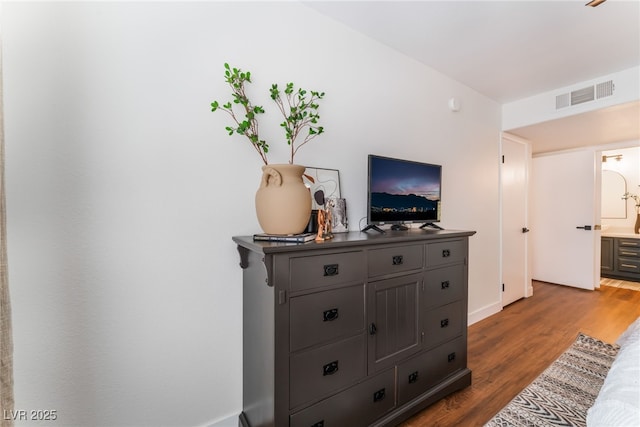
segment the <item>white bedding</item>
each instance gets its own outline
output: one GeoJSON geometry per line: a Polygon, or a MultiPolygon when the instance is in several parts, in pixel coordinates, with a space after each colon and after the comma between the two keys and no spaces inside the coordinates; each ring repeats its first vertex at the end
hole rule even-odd
{"type": "Polygon", "coordinates": [[[587,412],[587,427],[640,427],[640,318],[633,322],[616,342],[621,347],[609,371],[602,387],[594,404],[587,412]]]}

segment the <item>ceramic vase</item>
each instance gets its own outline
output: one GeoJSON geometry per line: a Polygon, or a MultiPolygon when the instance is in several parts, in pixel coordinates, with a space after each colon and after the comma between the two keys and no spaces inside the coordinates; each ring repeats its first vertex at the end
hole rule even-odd
{"type": "Polygon", "coordinates": [[[634,228],[634,233],[636,234],[640,234],[640,213],[638,213],[637,216],[634,228]]]}
{"type": "Polygon", "coordinates": [[[298,234],[304,232],[310,219],[311,211],[311,198],[309,189],[303,183],[302,176],[305,170],[304,166],[288,164],[275,164],[262,166],[263,173],[260,185],[255,197],[255,204],[258,221],[264,233],[281,235],[290,234],[298,234]]]}

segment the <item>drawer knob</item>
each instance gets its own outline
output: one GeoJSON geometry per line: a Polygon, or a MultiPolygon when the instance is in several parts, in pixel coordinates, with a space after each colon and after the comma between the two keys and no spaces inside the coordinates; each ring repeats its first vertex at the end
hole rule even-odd
{"type": "Polygon", "coordinates": [[[441,282],[441,289],[444,290],[449,288],[450,284],[450,282],[448,281],[445,281],[441,282]]]}
{"type": "Polygon", "coordinates": [[[397,255],[392,257],[392,264],[395,265],[402,265],[403,263],[403,256],[401,255],[397,255]]]}
{"type": "Polygon", "coordinates": [[[373,394],[373,401],[376,402],[383,400],[385,397],[385,388],[384,388],[377,391],[373,394]]]}
{"type": "Polygon", "coordinates": [[[445,258],[450,256],[450,250],[448,249],[446,249],[442,251],[442,257],[444,257],[445,258]]]}
{"type": "Polygon", "coordinates": [[[454,352],[447,355],[449,356],[447,357],[448,361],[449,362],[450,362],[454,361],[456,357],[456,353],[454,352]]]}
{"type": "Polygon", "coordinates": [[[329,363],[323,366],[323,376],[326,376],[335,374],[338,370],[338,359],[334,361],[329,363]]]}
{"type": "Polygon", "coordinates": [[[324,276],[335,276],[339,274],[339,264],[327,264],[329,265],[324,265],[324,276]]]}
{"type": "Polygon", "coordinates": [[[408,376],[408,383],[411,384],[417,382],[418,378],[418,371],[416,371],[412,373],[408,376]]]}
{"type": "Polygon", "coordinates": [[[329,321],[333,321],[337,319],[339,317],[338,308],[334,308],[329,310],[325,310],[323,313],[323,321],[325,322],[329,321]]]}
{"type": "Polygon", "coordinates": [[[449,324],[449,320],[450,319],[446,318],[442,320],[441,319],[440,324],[441,328],[444,328],[448,326],[449,324]]]}
{"type": "Polygon", "coordinates": [[[311,425],[311,427],[324,427],[324,420],[320,420],[322,421],[319,421],[311,425]]]}

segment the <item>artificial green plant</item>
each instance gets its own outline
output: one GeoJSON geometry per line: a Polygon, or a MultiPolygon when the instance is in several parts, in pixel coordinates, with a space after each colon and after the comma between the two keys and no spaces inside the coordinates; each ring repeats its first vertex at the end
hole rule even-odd
{"type": "MultiPolygon", "coordinates": [[[[272,85],[270,91],[271,98],[276,104],[284,119],[280,126],[284,128],[287,144],[291,147],[289,163],[293,164],[295,155],[300,148],[316,137],[324,132],[324,127],[317,125],[320,118],[318,111],[319,106],[318,101],[324,97],[324,92],[308,91],[301,88],[296,90],[293,83],[287,83],[286,87],[282,93],[276,84],[272,85]],[[302,141],[296,144],[297,139],[306,128],[307,132],[302,141]]],[[[259,137],[258,115],[266,112],[262,106],[254,106],[246,95],[245,85],[251,82],[251,72],[243,72],[240,68],[231,67],[225,62],[225,80],[231,88],[233,100],[222,105],[217,101],[211,102],[211,112],[222,110],[229,114],[235,125],[225,127],[229,135],[237,134],[246,136],[259,154],[265,165],[269,164],[267,156],[269,145],[259,137]],[[244,113],[244,117],[238,115],[234,110],[234,104],[240,105],[244,113]]]]}

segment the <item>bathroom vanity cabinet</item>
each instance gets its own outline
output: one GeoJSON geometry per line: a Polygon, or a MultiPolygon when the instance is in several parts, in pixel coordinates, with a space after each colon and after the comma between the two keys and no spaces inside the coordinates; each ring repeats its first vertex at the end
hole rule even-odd
{"type": "Polygon", "coordinates": [[[640,282],[640,236],[637,238],[631,237],[609,236],[603,236],[601,239],[601,276],[609,278],[615,278],[624,280],[640,282]]]}

